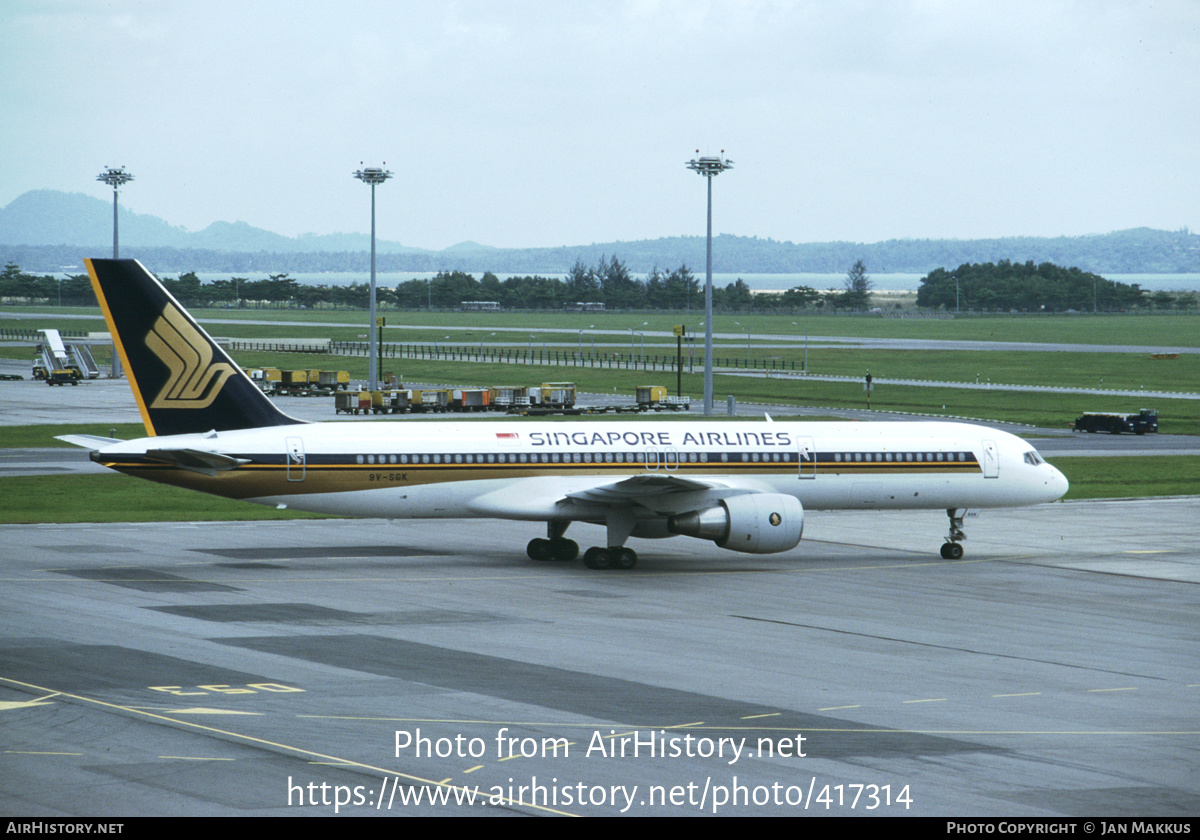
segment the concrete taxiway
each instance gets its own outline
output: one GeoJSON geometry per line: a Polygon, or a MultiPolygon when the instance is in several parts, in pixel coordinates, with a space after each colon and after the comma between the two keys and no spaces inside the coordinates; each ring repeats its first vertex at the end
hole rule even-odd
{"type": "MultiPolygon", "coordinates": [[[[502,522],[305,521],[270,523],[2,527],[0,599],[0,811],[24,815],[391,813],[442,814],[862,814],[1182,817],[1200,812],[1200,661],[1198,647],[1200,498],[1061,504],[968,518],[968,556],[959,563],[936,559],[945,516],[937,513],[810,513],[800,548],[772,558],[733,555],[697,540],[632,541],[642,560],[633,572],[590,572],[578,564],[532,563],[522,553],[536,526],[502,522]]],[[[579,542],[601,537],[598,528],[574,526],[579,542]]]]}

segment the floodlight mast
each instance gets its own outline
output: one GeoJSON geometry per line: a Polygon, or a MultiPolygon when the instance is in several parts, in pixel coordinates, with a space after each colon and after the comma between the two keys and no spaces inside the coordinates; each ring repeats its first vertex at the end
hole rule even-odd
{"type": "Polygon", "coordinates": [[[368,336],[369,334],[369,361],[368,382],[369,390],[374,391],[378,389],[378,369],[377,360],[378,346],[376,276],[376,228],[375,205],[375,187],[392,177],[392,172],[379,168],[364,168],[354,172],[354,177],[370,185],[371,189],[371,247],[368,336]]]}
{"type": "Polygon", "coordinates": [[[712,415],[714,407],[713,378],[713,349],[712,304],[713,289],[712,278],[712,178],[727,169],[733,168],[733,161],[719,157],[701,157],[690,161],[685,166],[707,178],[707,238],[706,261],[705,306],[705,350],[704,373],[704,416],[712,415]]]}
{"type": "Polygon", "coordinates": [[[125,170],[124,166],[117,168],[107,167],[96,179],[111,186],[114,192],[113,213],[113,259],[119,259],[118,220],[118,191],[120,187],[134,179],[133,175],[125,170]]]}

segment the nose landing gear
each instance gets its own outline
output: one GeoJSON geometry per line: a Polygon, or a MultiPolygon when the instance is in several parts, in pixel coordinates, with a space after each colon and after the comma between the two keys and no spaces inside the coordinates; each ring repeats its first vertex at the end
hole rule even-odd
{"type": "Polygon", "coordinates": [[[952,560],[958,560],[962,558],[964,551],[960,541],[965,540],[966,536],[962,528],[963,524],[963,519],[967,512],[966,509],[947,508],[947,513],[950,523],[946,542],[941,547],[940,554],[943,559],[952,560]]]}

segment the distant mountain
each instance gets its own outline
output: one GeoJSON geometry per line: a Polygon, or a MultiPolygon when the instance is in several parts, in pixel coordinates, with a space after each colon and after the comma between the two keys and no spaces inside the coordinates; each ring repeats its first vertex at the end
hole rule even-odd
{"type": "Polygon", "coordinates": [[[499,250],[492,246],[484,245],[471,241],[466,241],[450,246],[443,251],[446,252],[461,252],[484,251],[492,251],[499,250]]]}
{"type": "MultiPolygon", "coordinates": [[[[66,193],[49,190],[25,192],[0,211],[0,245],[66,245],[93,246],[107,244],[111,249],[112,233],[112,204],[81,193],[66,193]]],[[[185,229],[172,226],[157,217],[135,213],[120,207],[120,232],[132,241],[150,241],[166,247],[187,247],[189,233],[185,229]]]]}
{"type": "MultiPolygon", "coordinates": [[[[926,273],[938,267],[953,269],[964,263],[1043,261],[1103,274],[1153,274],[1200,273],[1200,237],[1185,229],[1174,232],[1141,228],[1100,235],[1056,238],[1018,237],[978,240],[895,240],[866,244],[846,242],[795,243],[732,235],[719,235],[713,244],[717,272],[757,274],[842,273],[860,259],[871,273],[926,273]]],[[[137,256],[160,272],[348,272],[368,270],[370,240],[367,234],[307,234],[290,238],[239,222],[217,222],[195,234],[152,216],[120,210],[122,256],[137,256]]],[[[655,267],[668,271],[683,264],[702,270],[706,258],[704,237],[672,237],[659,239],[550,248],[502,249],[467,241],[438,252],[410,247],[393,242],[377,242],[378,268],[385,272],[459,270],[477,272],[558,274],[567,272],[577,261],[592,266],[603,256],[617,256],[633,273],[647,273],[655,267]]],[[[111,250],[111,204],[85,195],[42,190],[25,193],[0,211],[0,263],[14,262],[28,272],[54,272],[65,266],[81,266],[82,258],[111,250]]]]}
{"type": "MultiPolygon", "coordinates": [[[[368,234],[306,234],[292,238],[254,227],[244,222],[215,222],[200,232],[192,232],[151,215],[140,214],[118,207],[121,241],[141,247],[246,252],[303,253],[324,251],[347,252],[370,250],[370,239],[368,234]]],[[[25,192],[0,211],[0,245],[61,246],[80,246],[92,249],[112,243],[112,204],[81,193],[67,193],[49,190],[25,192]]],[[[429,253],[424,249],[412,248],[395,242],[377,240],[377,250],[382,253],[429,253]]]]}

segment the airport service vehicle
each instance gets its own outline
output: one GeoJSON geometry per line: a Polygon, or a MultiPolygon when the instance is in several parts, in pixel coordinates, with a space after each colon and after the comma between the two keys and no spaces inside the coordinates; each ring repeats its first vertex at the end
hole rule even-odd
{"type": "Polygon", "coordinates": [[[1073,430],[1086,433],[1105,432],[1112,434],[1131,433],[1139,435],[1158,431],[1158,415],[1156,410],[1143,409],[1136,413],[1126,414],[1093,412],[1085,413],[1076,419],[1073,425],[1073,430]]]}
{"type": "Polygon", "coordinates": [[[338,515],[398,519],[496,518],[544,524],[546,536],[532,539],[525,550],[532,559],[568,561],[579,557],[579,545],[564,534],[574,521],[604,526],[606,543],[586,549],[583,562],[590,568],[631,569],[638,561],[626,539],[690,536],[742,553],[763,554],[790,551],[801,541],[806,510],[944,509],[951,523],[941,556],[961,558],[965,509],[1029,505],[1058,499],[1068,490],[1066,478],[1021,438],[979,425],[938,422],[612,422],[577,420],[562,422],[301,422],[282,414],[139,261],[92,259],[85,261],[139,407],[149,437],[128,441],[82,435],[63,435],[64,440],[93,449],[92,460],[130,475],[256,503],[338,515]]]}

